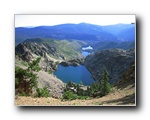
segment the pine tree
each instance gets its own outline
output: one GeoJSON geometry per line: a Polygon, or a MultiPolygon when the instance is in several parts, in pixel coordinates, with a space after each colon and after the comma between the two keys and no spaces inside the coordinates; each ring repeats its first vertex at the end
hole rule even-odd
{"type": "Polygon", "coordinates": [[[104,72],[103,73],[102,80],[100,82],[100,86],[101,96],[107,95],[110,91],[111,87],[110,83],[108,81],[108,73],[105,67],[104,68],[104,72]]]}
{"type": "Polygon", "coordinates": [[[33,72],[38,71],[42,68],[39,67],[39,63],[41,58],[37,58],[37,59],[33,61],[28,64],[28,68],[27,69],[23,69],[19,67],[15,67],[15,86],[16,94],[25,95],[23,94],[27,95],[31,95],[32,93],[33,88],[37,88],[37,74],[36,74],[33,72]]]}

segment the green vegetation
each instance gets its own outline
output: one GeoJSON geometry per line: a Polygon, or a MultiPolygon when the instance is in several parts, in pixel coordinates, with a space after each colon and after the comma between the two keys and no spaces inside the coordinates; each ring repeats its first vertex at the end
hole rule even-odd
{"type": "Polygon", "coordinates": [[[31,96],[33,95],[33,90],[37,91],[36,92],[35,94],[34,92],[35,96],[36,97],[48,97],[50,96],[49,93],[48,89],[46,87],[42,88],[38,88],[37,83],[38,83],[37,80],[37,75],[33,72],[37,71],[37,72],[42,69],[39,67],[39,63],[41,58],[37,58],[37,59],[28,64],[28,68],[27,69],[23,69],[19,67],[15,67],[15,90],[16,94],[15,92],[16,95],[25,96],[31,96]]]}
{"type": "MultiPolygon", "coordinates": [[[[15,69],[15,90],[17,95],[23,96],[27,96],[44,97],[49,97],[50,95],[49,90],[46,88],[48,87],[38,88],[37,83],[37,75],[34,73],[39,71],[42,69],[39,67],[39,63],[41,59],[42,58],[36,58],[38,59],[31,61],[33,62],[28,63],[28,68],[24,69],[17,67],[15,69]]],[[[101,97],[107,95],[111,90],[111,86],[108,81],[108,73],[105,67],[104,69],[102,79],[101,78],[100,82],[96,82],[87,87],[82,85],[84,84],[81,81],[80,84],[76,84],[70,81],[66,84],[66,86],[64,90],[64,93],[62,97],[63,100],[67,100],[82,99],[86,99],[90,97],[101,97]]],[[[49,71],[50,75],[52,72],[50,69],[49,71]]],[[[59,63],[55,63],[56,66],[59,63]]]]}
{"type": "Polygon", "coordinates": [[[74,100],[78,98],[78,95],[73,93],[73,92],[69,90],[70,91],[66,91],[63,95],[63,99],[68,100],[74,100]]]}
{"type": "Polygon", "coordinates": [[[50,74],[54,73],[53,72],[53,70],[49,69],[48,72],[50,74]]]}
{"type": "Polygon", "coordinates": [[[104,66],[104,70],[102,80],[100,82],[100,86],[101,96],[107,95],[110,91],[111,90],[111,86],[109,82],[108,81],[108,73],[105,67],[104,66]]]}
{"type": "Polygon", "coordinates": [[[22,65],[27,67],[29,65],[25,62],[21,61],[21,63],[22,65]]]}
{"type": "MultiPolygon", "coordinates": [[[[63,58],[68,59],[76,58],[78,55],[78,57],[80,56],[81,57],[82,56],[80,51],[83,45],[84,47],[87,43],[82,41],[76,40],[57,40],[53,39],[39,38],[30,38],[32,39],[28,39],[24,42],[29,43],[35,42],[41,46],[42,45],[46,46],[46,47],[50,49],[46,51],[49,52],[53,52],[53,54],[48,54],[52,57],[57,58],[63,57],[61,58],[65,59],[63,58]]],[[[36,52],[36,50],[32,49],[32,50],[36,52]]]]}
{"type": "Polygon", "coordinates": [[[87,99],[89,97],[101,97],[107,95],[111,90],[111,86],[109,82],[108,81],[108,73],[105,67],[104,66],[104,70],[102,80],[99,81],[101,82],[96,82],[87,87],[87,89],[84,89],[85,86],[82,85],[82,82],[81,84],[77,84],[73,83],[70,81],[68,82],[64,91],[66,92],[63,95],[63,99],[67,100],[82,99],[87,99]]]}
{"type": "Polygon", "coordinates": [[[48,87],[44,87],[42,88],[38,88],[36,89],[37,93],[36,93],[35,97],[50,97],[50,94],[47,88],[48,87]]]}
{"type": "Polygon", "coordinates": [[[83,86],[80,84],[76,84],[70,81],[67,83],[65,90],[64,88],[65,93],[63,95],[62,99],[67,100],[82,99],[86,99],[89,97],[86,95],[86,91],[81,88],[83,86]]]}
{"type": "Polygon", "coordinates": [[[23,95],[31,95],[32,93],[32,89],[35,87],[37,87],[37,80],[36,82],[37,75],[27,69],[25,69],[25,70],[19,67],[16,67],[15,70],[15,86],[16,94],[23,95]]]}
{"type": "Polygon", "coordinates": [[[104,68],[103,75],[101,80],[97,83],[94,83],[87,88],[88,95],[94,97],[101,97],[107,95],[111,90],[111,86],[109,82],[108,81],[108,73],[105,67],[104,68]]]}
{"type": "Polygon", "coordinates": [[[54,62],[48,63],[47,61],[47,63],[50,68],[47,70],[46,70],[49,74],[53,74],[56,69],[57,71],[57,69],[59,62],[57,61],[58,62],[54,62]]]}
{"type": "Polygon", "coordinates": [[[39,63],[41,59],[40,57],[35,60],[29,63],[29,65],[28,70],[31,71],[37,71],[37,72],[41,70],[41,69],[38,64],[39,64],[39,63]]]}

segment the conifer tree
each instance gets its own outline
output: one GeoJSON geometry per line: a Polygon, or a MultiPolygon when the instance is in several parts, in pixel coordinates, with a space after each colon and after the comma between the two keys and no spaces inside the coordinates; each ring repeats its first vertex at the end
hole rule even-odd
{"type": "Polygon", "coordinates": [[[15,86],[16,94],[27,95],[28,95],[32,94],[32,90],[33,88],[37,88],[37,74],[36,74],[32,71],[38,71],[42,68],[39,67],[39,63],[41,58],[37,58],[37,59],[33,61],[28,64],[28,68],[27,69],[23,69],[19,67],[15,67],[15,86]]]}
{"type": "Polygon", "coordinates": [[[104,72],[103,73],[102,80],[100,82],[100,86],[101,96],[107,95],[110,91],[111,87],[110,83],[108,81],[108,73],[105,67],[104,68],[104,72]]]}

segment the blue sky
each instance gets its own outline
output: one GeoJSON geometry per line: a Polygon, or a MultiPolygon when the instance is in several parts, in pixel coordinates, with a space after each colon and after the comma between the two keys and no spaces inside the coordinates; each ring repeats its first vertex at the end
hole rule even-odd
{"type": "Polygon", "coordinates": [[[88,23],[99,25],[108,25],[122,23],[129,24],[133,22],[135,22],[135,15],[15,15],[15,27],[22,27],[31,26],[35,26],[50,25],[50,26],[59,24],[70,23],[79,23],[83,22],[88,23]]]}

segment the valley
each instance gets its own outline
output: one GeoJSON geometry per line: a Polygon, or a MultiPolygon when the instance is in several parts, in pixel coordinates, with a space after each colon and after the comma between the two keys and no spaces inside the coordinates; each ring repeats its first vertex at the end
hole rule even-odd
{"type": "Polygon", "coordinates": [[[121,24],[106,26],[100,26],[91,24],[83,23],[78,24],[64,24],[53,26],[40,26],[32,28],[15,28],[15,39],[16,43],[15,50],[15,96],[15,104],[20,106],[21,105],[53,105],[51,106],[60,105],[103,105],[135,105],[135,82],[136,84],[135,75],[135,56],[136,52],[135,45],[135,24],[121,24]],[[106,85],[108,87],[103,87],[106,85]],[[111,31],[115,31],[114,33],[111,31]]]}

